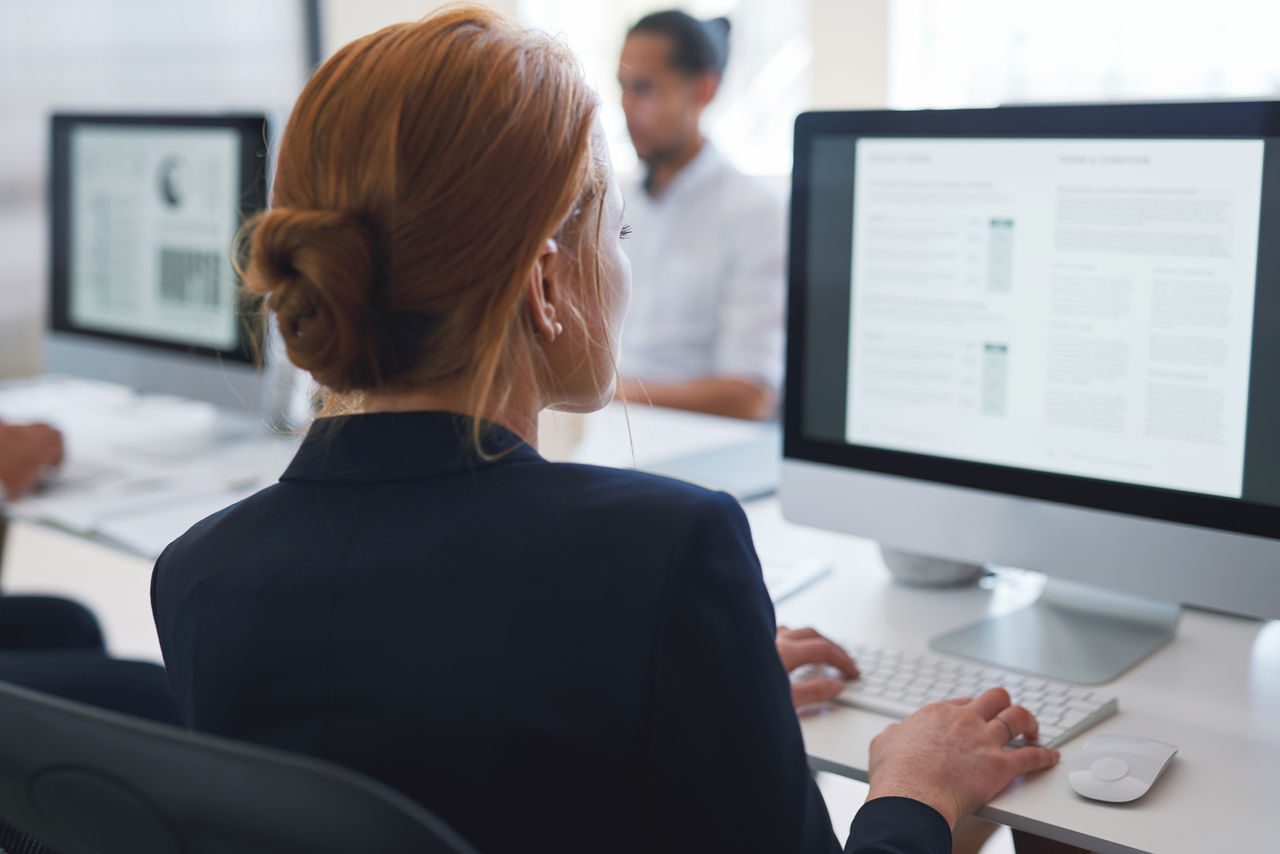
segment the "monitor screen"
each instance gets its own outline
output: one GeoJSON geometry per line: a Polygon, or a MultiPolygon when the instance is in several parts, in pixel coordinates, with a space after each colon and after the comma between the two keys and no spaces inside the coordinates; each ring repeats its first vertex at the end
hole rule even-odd
{"type": "Polygon", "coordinates": [[[235,235],[245,215],[261,207],[265,196],[265,120],[261,117],[151,117],[56,116],[53,139],[53,329],[239,359],[248,359],[246,330],[230,255],[235,235]]]}
{"type": "Polygon", "coordinates": [[[1272,104],[1013,108],[921,113],[810,114],[798,122],[791,270],[791,310],[786,442],[789,457],[1276,537],[1280,511],[1280,193],[1280,106],[1272,104]]]}

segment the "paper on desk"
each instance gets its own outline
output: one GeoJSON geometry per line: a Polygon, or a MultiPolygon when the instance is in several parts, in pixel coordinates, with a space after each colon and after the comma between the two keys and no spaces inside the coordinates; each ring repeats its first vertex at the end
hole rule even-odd
{"type": "MultiPolygon", "coordinates": [[[[30,497],[14,503],[11,508],[13,515],[27,520],[46,523],[80,534],[89,534],[99,531],[106,521],[172,505],[179,505],[208,496],[226,494],[232,485],[222,478],[201,478],[188,476],[180,479],[157,473],[133,477],[112,479],[78,488],[62,490],[56,489],[47,494],[30,497]]],[[[250,484],[236,484],[242,487],[250,484]]]]}
{"type": "Polygon", "coordinates": [[[161,507],[155,507],[148,511],[113,517],[100,523],[98,534],[150,559],[158,558],[167,546],[199,521],[253,494],[259,487],[253,487],[208,494],[161,507]]]}

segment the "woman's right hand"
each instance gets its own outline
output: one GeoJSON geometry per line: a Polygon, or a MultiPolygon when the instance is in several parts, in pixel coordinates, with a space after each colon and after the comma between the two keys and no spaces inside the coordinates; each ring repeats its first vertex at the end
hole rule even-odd
{"type": "Polygon", "coordinates": [[[1007,691],[997,687],[971,699],[956,699],[924,706],[902,722],[891,725],[872,741],[870,751],[868,800],[893,796],[912,798],[935,808],[951,827],[1002,791],[1015,777],[1056,765],[1060,757],[1059,751],[1038,747],[1005,748],[1018,735],[1032,742],[1038,735],[1038,723],[1026,708],[1012,705],[1007,691]]]}

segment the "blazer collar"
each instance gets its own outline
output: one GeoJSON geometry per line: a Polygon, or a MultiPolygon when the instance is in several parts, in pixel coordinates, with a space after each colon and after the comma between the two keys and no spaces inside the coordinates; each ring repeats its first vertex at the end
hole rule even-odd
{"type": "Polygon", "coordinates": [[[281,481],[373,482],[420,479],[448,473],[522,461],[542,462],[542,458],[534,449],[506,428],[487,422],[481,426],[482,447],[496,459],[486,460],[477,451],[472,441],[471,420],[468,416],[439,411],[423,412],[376,413],[320,418],[313,423],[296,455],[282,476],[281,481]]]}

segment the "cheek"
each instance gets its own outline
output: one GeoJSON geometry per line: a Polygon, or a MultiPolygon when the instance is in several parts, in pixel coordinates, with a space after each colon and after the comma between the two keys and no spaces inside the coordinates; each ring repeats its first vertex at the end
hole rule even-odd
{"type": "Polygon", "coordinates": [[[685,123],[689,115],[696,112],[692,101],[679,92],[668,97],[664,105],[664,114],[666,126],[674,128],[685,123]]]}
{"type": "Polygon", "coordinates": [[[632,277],[630,261],[621,247],[615,246],[609,268],[608,296],[610,300],[611,326],[615,331],[620,329],[627,314],[631,303],[632,277]]]}
{"type": "Polygon", "coordinates": [[[598,301],[589,309],[587,322],[592,334],[586,337],[584,350],[578,354],[578,358],[604,369],[608,360],[618,358],[624,322],[630,306],[631,296],[631,269],[629,259],[614,240],[611,245],[601,248],[599,259],[600,279],[598,289],[598,301]]]}
{"type": "Polygon", "coordinates": [[[653,125],[656,110],[653,97],[642,97],[637,99],[632,108],[627,114],[627,118],[636,126],[647,127],[653,125]]]}

